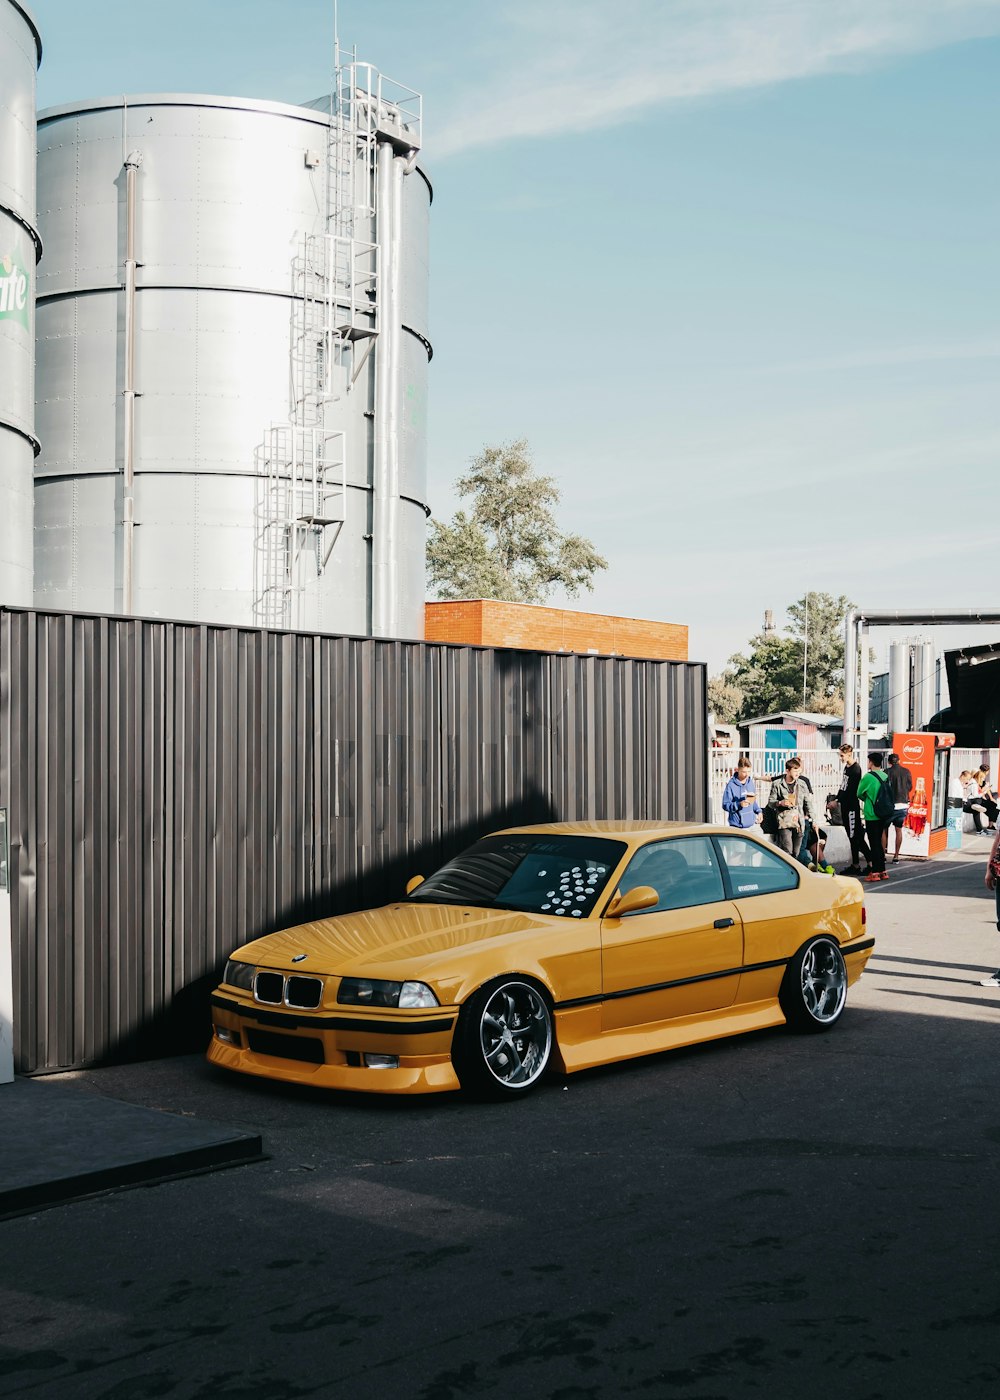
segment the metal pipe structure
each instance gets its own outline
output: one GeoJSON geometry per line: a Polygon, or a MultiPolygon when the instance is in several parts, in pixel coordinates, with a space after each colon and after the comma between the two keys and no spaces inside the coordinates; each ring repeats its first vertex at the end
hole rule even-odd
{"type": "Polygon", "coordinates": [[[870,626],[885,626],[915,627],[949,625],[1000,625],[1000,610],[945,610],[933,609],[920,611],[859,609],[850,609],[845,618],[844,742],[852,744],[857,752],[867,752],[869,701],[867,682],[867,669],[865,665],[865,683],[861,684],[858,662],[859,648],[867,657],[864,636],[870,626]]]}
{"type": "Polygon", "coordinates": [[[910,649],[907,643],[897,642],[891,644],[889,654],[888,726],[891,733],[908,731],[910,724],[910,649]]]}
{"type": "Polygon", "coordinates": [[[935,710],[935,683],[934,648],[932,644],[925,642],[913,647],[914,695],[914,728],[922,728],[928,724],[935,710]]]}
{"type": "Polygon", "coordinates": [[[138,169],[142,159],[141,152],[133,151],[126,158],[124,165],[126,177],[125,324],[124,377],[124,447],[121,509],[122,583],[122,611],[127,614],[133,613],[133,601],[135,438],[135,370],[136,354],[135,337],[136,255],[136,189],[138,169]]]}
{"type": "Polygon", "coordinates": [[[845,654],[844,658],[845,674],[844,694],[845,708],[843,732],[843,743],[855,746],[857,741],[858,720],[857,709],[858,697],[857,674],[858,644],[857,626],[858,614],[853,608],[846,613],[845,626],[845,654]]]}
{"type": "Polygon", "coordinates": [[[381,251],[381,329],[376,348],[376,388],[373,469],[372,572],[372,634],[377,637],[395,637],[399,632],[398,593],[398,538],[400,403],[399,387],[401,334],[401,251],[403,178],[415,165],[412,154],[398,155],[391,141],[381,141],[377,150],[377,238],[381,251]]]}

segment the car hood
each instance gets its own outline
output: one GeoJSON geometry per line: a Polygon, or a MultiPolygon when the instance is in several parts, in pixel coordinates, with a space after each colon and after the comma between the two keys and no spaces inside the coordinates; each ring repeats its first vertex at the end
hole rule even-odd
{"type": "Polygon", "coordinates": [[[254,940],[237,950],[234,957],[276,970],[333,975],[349,975],[359,971],[373,973],[397,964],[411,977],[442,955],[490,941],[518,938],[559,926],[568,933],[569,919],[502,910],[484,910],[477,907],[405,903],[310,922],[254,940]]]}

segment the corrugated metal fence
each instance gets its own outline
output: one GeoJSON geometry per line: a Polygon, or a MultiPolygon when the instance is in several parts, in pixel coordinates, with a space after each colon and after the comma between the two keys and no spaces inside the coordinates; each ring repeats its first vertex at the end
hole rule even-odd
{"type": "Polygon", "coordinates": [[[9,808],[17,1069],[23,1073],[182,1049],[207,1032],[204,992],[228,952],[249,937],[320,915],[376,904],[400,895],[409,874],[428,871],[484,831],[515,822],[616,817],[706,819],[708,783],[703,665],[271,632],[238,628],[0,609],[0,807],[9,808]]]}

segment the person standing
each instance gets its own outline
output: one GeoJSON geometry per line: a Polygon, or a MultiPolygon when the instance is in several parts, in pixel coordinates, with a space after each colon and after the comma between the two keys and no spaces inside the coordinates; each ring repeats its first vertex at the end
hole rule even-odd
{"type": "Polygon", "coordinates": [[[871,870],[871,855],[863,832],[858,791],[862,775],[860,765],[855,761],[853,746],[843,743],[838,751],[844,767],[838,798],[842,821],[850,844],[851,864],[840,873],[859,877],[864,873],[859,863],[862,856],[871,870]]]}
{"type": "Polygon", "coordinates": [[[798,775],[799,763],[793,758],[786,762],[784,776],[776,778],[772,784],[767,806],[775,813],[778,830],[773,839],[776,844],[790,856],[797,857],[803,834],[805,821],[812,819],[812,805],[809,791],[798,775]]]}
{"type": "Polygon", "coordinates": [[[755,788],[750,760],[745,755],[740,757],[736,771],[727,784],[722,797],[722,807],[727,814],[729,826],[747,829],[761,822],[762,811],[755,788]]]}
{"type": "MultiPolygon", "coordinates": [[[[894,801],[894,814],[891,820],[891,825],[895,831],[895,847],[891,863],[898,864],[904,824],[909,806],[913,785],[912,772],[900,763],[898,755],[893,752],[888,755],[888,777],[894,801]]],[[[889,826],[885,831],[885,849],[887,854],[889,826]]]]}
{"type": "Polygon", "coordinates": [[[876,805],[881,787],[889,782],[887,776],[882,770],[882,758],[880,754],[870,754],[868,761],[868,772],[862,777],[858,787],[858,796],[863,804],[863,813],[870,856],[870,869],[865,881],[874,882],[888,880],[888,875],[885,869],[885,851],[882,838],[886,822],[877,812],[876,805]]]}
{"type": "Polygon", "coordinates": [[[823,862],[827,832],[816,823],[816,805],[814,799],[814,791],[811,781],[802,770],[801,760],[796,757],[790,760],[795,770],[795,775],[807,791],[810,801],[812,816],[805,824],[805,830],[798,857],[802,863],[810,863],[818,867],[823,862]]]}
{"type": "MultiPolygon", "coordinates": [[[[995,893],[996,909],[996,927],[1000,933],[1000,830],[995,836],[987,863],[985,879],[986,888],[995,893]]],[[[981,979],[979,985],[986,987],[1000,987],[1000,968],[986,978],[981,979]]]]}

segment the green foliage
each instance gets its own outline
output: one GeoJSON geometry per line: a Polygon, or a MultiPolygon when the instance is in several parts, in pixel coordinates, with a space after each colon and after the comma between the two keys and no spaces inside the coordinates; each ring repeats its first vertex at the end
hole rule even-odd
{"type": "Polygon", "coordinates": [[[540,604],[558,586],[574,597],[583,588],[592,589],[594,574],[608,565],[588,539],[559,532],[553,510],[562,496],[553,478],[536,475],[525,439],[495,447],[487,447],[471,461],[469,471],[455,483],[462,499],[471,499],[471,509],[458,511],[450,524],[432,520],[427,548],[427,583],[438,599],[482,598],[540,604]]]}
{"type": "Polygon", "coordinates": [[[738,719],[785,710],[838,714],[843,708],[844,618],[852,605],[845,595],[837,597],[821,592],[810,592],[788,607],[789,624],[788,635],[760,633],[750,639],[746,652],[733,655],[718,681],[743,693],[738,719]]]}
{"type": "Polygon", "coordinates": [[[734,724],[742,712],[744,694],[738,687],[726,681],[722,676],[709,678],[707,689],[708,710],[719,724],[734,724]]]}

